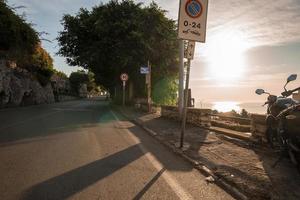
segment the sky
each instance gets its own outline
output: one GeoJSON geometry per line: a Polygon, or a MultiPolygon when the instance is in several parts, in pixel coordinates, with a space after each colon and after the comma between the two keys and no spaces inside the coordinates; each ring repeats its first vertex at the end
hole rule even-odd
{"type": "MultiPolygon", "coordinates": [[[[256,88],[262,88],[274,94],[280,93],[288,75],[296,73],[300,75],[300,0],[209,0],[206,43],[197,43],[195,57],[191,66],[191,80],[192,96],[199,102],[217,102],[224,101],[247,102],[264,102],[265,96],[257,96],[254,92],[256,88]]],[[[78,68],[66,65],[64,58],[55,55],[59,48],[55,39],[63,27],[59,24],[63,14],[75,14],[82,7],[90,9],[94,6],[108,1],[86,0],[8,0],[9,5],[26,6],[17,12],[25,12],[28,21],[34,23],[37,30],[49,33],[46,38],[53,41],[52,44],[43,40],[43,46],[51,55],[54,59],[54,64],[57,69],[69,74],[78,68]]],[[[177,21],[179,0],[156,0],[157,4],[167,11],[167,16],[177,21]]],[[[289,89],[300,85],[300,78],[289,85],[289,89]]],[[[136,0],[147,5],[151,0],[136,0]]]]}

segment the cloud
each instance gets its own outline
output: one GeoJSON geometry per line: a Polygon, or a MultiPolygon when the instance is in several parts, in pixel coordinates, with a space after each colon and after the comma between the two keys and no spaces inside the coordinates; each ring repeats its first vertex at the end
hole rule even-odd
{"type": "Polygon", "coordinates": [[[300,2],[297,0],[263,0],[265,1],[257,0],[228,0],[226,1],[220,0],[211,1],[209,9],[209,17],[208,21],[209,31],[208,35],[213,35],[217,32],[228,29],[240,31],[244,33],[249,41],[257,45],[278,44],[292,41],[300,39],[300,2]]]}
{"type": "MultiPolygon", "coordinates": [[[[300,0],[225,0],[209,0],[208,21],[208,34],[207,32],[208,41],[214,39],[214,36],[220,32],[230,30],[234,32],[242,32],[250,43],[257,45],[255,46],[266,45],[271,45],[284,43],[300,39],[300,0]]],[[[167,15],[177,21],[179,1],[169,0],[157,0],[158,5],[169,12],[167,15]]],[[[152,1],[148,0],[145,1],[142,0],[138,1],[147,4],[152,1]]]]}

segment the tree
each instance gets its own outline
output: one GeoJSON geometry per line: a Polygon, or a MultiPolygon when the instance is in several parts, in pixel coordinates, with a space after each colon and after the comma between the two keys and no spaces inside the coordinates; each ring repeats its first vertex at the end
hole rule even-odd
{"type": "Polygon", "coordinates": [[[61,78],[64,79],[68,79],[68,77],[64,72],[56,70],[57,69],[52,70],[54,71],[54,75],[55,74],[61,78]]]}
{"type": "Polygon", "coordinates": [[[240,113],[241,117],[245,118],[249,118],[249,113],[244,109],[241,110],[241,115],[240,113]]]}
{"type": "Polygon", "coordinates": [[[16,61],[18,67],[21,67],[26,69],[37,78],[38,81],[44,86],[50,82],[50,78],[53,73],[53,61],[51,57],[41,45],[38,33],[34,30],[30,24],[26,22],[23,18],[14,13],[14,9],[9,7],[6,3],[6,1],[1,0],[0,3],[0,58],[16,61]]]}
{"type": "Polygon", "coordinates": [[[21,17],[14,13],[14,11],[5,3],[7,2],[2,0],[0,3],[0,58],[3,57],[7,59],[21,60],[28,55],[32,54],[35,48],[39,41],[38,33],[21,17]]]}
{"type": "Polygon", "coordinates": [[[95,7],[90,11],[81,8],[79,12],[75,16],[65,15],[62,20],[64,30],[59,34],[58,39],[60,47],[58,54],[66,57],[69,64],[75,66],[80,66],[93,72],[97,83],[106,87],[112,95],[115,88],[120,85],[119,75],[124,72],[129,74],[129,83],[133,84],[136,97],[146,96],[145,89],[144,78],[139,73],[139,67],[146,64],[149,59],[152,65],[153,84],[155,85],[166,77],[170,76],[176,78],[177,66],[178,59],[177,58],[177,39],[176,26],[174,21],[169,19],[165,16],[165,11],[160,8],[154,2],[149,6],[144,7],[139,3],[135,3],[131,0],[118,1],[113,0],[105,4],[101,4],[95,7]]]}
{"type": "Polygon", "coordinates": [[[18,65],[19,65],[26,69],[30,72],[35,75],[38,80],[43,86],[47,85],[50,81],[50,79],[54,72],[53,64],[53,60],[49,54],[46,50],[42,48],[40,43],[36,45],[34,50],[32,54],[24,57],[27,59],[23,58],[21,64],[19,61],[18,65]]]}
{"type": "Polygon", "coordinates": [[[158,104],[163,105],[176,105],[177,101],[177,97],[178,85],[173,77],[169,77],[169,78],[162,79],[155,84],[153,88],[153,101],[158,104]]]}
{"type": "Polygon", "coordinates": [[[71,73],[69,78],[71,86],[72,91],[77,95],[78,94],[78,90],[81,84],[87,84],[89,82],[89,78],[87,73],[83,70],[78,70],[77,72],[73,72],[71,73]]]}
{"type": "Polygon", "coordinates": [[[237,114],[237,111],[233,109],[234,110],[230,111],[230,114],[234,117],[239,117],[240,116],[238,112],[237,114]]]}

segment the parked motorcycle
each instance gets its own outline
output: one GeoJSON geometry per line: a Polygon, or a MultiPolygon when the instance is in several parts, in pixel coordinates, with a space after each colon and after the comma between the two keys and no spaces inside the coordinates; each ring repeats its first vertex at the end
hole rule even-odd
{"type": "Polygon", "coordinates": [[[264,105],[268,105],[267,112],[266,120],[267,128],[267,138],[268,142],[272,148],[279,149],[281,153],[280,158],[274,164],[274,168],[280,160],[286,155],[290,155],[289,156],[291,160],[297,167],[300,172],[300,103],[297,101],[289,97],[295,92],[300,90],[300,87],[292,90],[287,90],[286,87],[288,83],[297,79],[297,74],[293,74],[288,77],[286,84],[284,86],[284,90],[281,94],[281,96],[272,95],[262,89],[257,89],[256,92],[257,95],[267,94],[268,96],[267,100],[264,105]]]}

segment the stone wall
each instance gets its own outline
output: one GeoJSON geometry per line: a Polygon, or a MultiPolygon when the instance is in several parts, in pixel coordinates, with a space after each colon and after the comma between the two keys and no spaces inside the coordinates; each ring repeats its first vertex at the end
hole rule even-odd
{"type": "Polygon", "coordinates": [[[202,109],[192,108],[188,108],[187,113],[187,123],[189,123],[198,126],[203,126],[207,127],[211,126],[211,118],[212,110],[210,109],[202,109]]]}
{"type": "MultiPolygon", "coordinates": [[[[187,123],[189,123],[198,126],[210,126],[211,122],[211,116],[210,116],[212,112],[211,109],[202,109],[192,108],[188,108],[187,111],[187,123]]],[[[180,120],[179,111],[178,113],[178,108],[174,106],[161,106],[161,116],[164,117],[172,119],[178,121],[180,120]]]]}
{"type": "MultiPolygon", "coordinates": [[[[236,128],[244,127],[245,130],[236,130],[238,131],[247,132],[251,131],[252,136],[256,141],[260,141],[264,143],[267,142],[266,137],[266,130],[265,115],[252,114],[250,119],[242,119],[233,117],[233,122],[241,121],[241,126],[236,128]],[[242,125],[244,124],[250,124],[248,125],[242,125]]],[[[213,115],[211,109],[188,108],[187,113],[187,123],[202,127],[206,127],[213,126],[217,126],[222,128],[226,128],[228,127],[218,126],[224,119],[221,117],[220,119],[213,115]],[[218,120],[220,120],[218,124],[212,123],[218,120]]],[[[178,108],[174,106],[159,106],[153,106],[156,110],[160,110],[161,116],[170,119],[178,121],[180,120],[178,108]]],[[[148,107],[147,104],[140,104],[139,109],[143,111],[148,111],[148,107]]],[[[231,117],[226,117],[227,119],[231,117]]],[[[235,130],[234,128],[230,130],[235,130]]]]}
{"type": "Polygon", "coordinates": [[[251,130],[252,136],[256,139],[261,141],[265,143],[266,142],[267,142],[266,132],[267,128],[266,123],[265,117],[266,119],[266,115],[252,114],[251,117],[251,130]]]}
{"type": "Polygon", "coordinates": [[[29,72],[23,69],[17,67],[11,68],[8,62],[1,60],[0,63],[0,106],[1,108],[5,107],[9,107],[38,104],[51,103],[55,102],[52,88],[50,83],[43,87],[29,72]]]}

